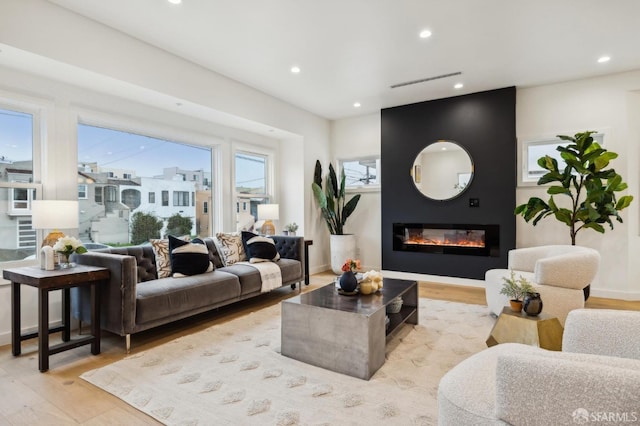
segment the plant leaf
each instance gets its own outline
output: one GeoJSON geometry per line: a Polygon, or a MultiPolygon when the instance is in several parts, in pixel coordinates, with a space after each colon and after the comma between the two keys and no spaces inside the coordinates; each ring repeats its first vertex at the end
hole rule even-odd
{"type": "Polygon", "coordinates": [[[322,168],[321,164],[319,160],[316,160],[313,182],[320,187],[322,187],[322,168]]]}
{"type": "Polygon", "coordinates": [[[615,206],[616,210],[622,210],[630,206],[632,199],[633,201],[633,196],[629,195],[625,195],[618,200],[615,206]]]}
{"type": "Polygon", "coordinates": [[[570,195],[572,195],[571,194],[570,190],[561,186],[552,186],[548,188],[547,193],[551,195],[561,194],[570,195]]]}

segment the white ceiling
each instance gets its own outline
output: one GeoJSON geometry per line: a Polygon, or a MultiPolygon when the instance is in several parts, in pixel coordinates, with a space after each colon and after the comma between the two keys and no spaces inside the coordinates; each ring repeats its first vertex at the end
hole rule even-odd
{"type": "Polygon", "coordinates": [[[510,86],[526,87],[636,69],[640,69],[640,0],[245,0],[183,0],[182,5],[173,5],[164,0],[49,0],[52,2],[316,114],[333,119],[374,112],[382,108],[510,86]],[[392,89],[390,85],[459,71],[463,75],[392,89]],[[420,40],[418,33],[425,28],[432,31],[432,37],[420,40]],[[611,62],[600,64],[596,60],[603,55],[611,56],[611,62]],[[292,65],[299,65],[303,72],[296,75],[289,72],[292,65]],[[456,82],[464,83],[463,90],[452,89],[456,82]],[[359,108],[352,107],[356,101],[363,105],[359,108]]]}

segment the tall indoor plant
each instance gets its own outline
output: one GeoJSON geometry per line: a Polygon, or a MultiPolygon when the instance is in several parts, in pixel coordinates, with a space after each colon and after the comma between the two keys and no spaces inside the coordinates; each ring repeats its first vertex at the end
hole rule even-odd
{"type": "Polygon", "coordinates": [[[344,226],[349,216],[353,213],[360,199],[360,194],[356,194],[346,201],[345,184],[346,178],[344,170],[341,171],[339,183],[334,167],[329,163],[329,172],[323,189],[322,165],[318,159],[315,166],[312,188],[314,195],[331,235],[331,264],[333,272],[340,275],[342,265],[347,258],[355,258],[355,235],[344,234],[344,226]]]}
{"type": "Polygon", "coordinates": [[[630,194],[617,198],[616,193],[626,189],[627,185],[613,168],[606,169],[612,159],[619,157],[616,153],[608,151],[600,146],[592,137],[593,131],[584,131],[573,136],[557,135],[562,140],[570,142],[567,146],[557,146],[565,165],[564,169],[560,169],[557,160],[549,156],[541,157],[537,163],[548,172],[536,182],[540,185],[553,183],[546,191],[550,196],[547,202],[537,197],[530,198],[527,203],[517,206],[514,213],[523,217],[528,222],[533,219],[534,226],[542,219],[552,215],[559,221],[568,225],[572,245],[576,244],[576,234],[584,229],[591,229],[602,233],[606,232],[603,224],[607,223],[613,230],[612,218],[622,223],[619,212],[630,205],[633,198],[630,194]],[[563,195],[570,198],[570,207],[559,207],[554,200],[554,195],[563,195]]]}

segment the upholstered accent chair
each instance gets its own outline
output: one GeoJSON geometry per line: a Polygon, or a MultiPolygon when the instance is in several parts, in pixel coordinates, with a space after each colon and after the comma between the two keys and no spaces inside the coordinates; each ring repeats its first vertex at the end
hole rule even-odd
{"type": "Polygon", "coordinates": [[[491,312],[496,315],[500,314],[504,306],[508,304],[508,297],[499,293],[503,284],[503,277],[509,277],[511,269],[515,272],[516,277],[521,276],[529,280],[540,294],[543,302],[543,311],[558,318],[563,326],[568,313],[572,310],[582,308],[585,302],[583,289],[593,281],[599,268],[600,256],[596,250],[586,247],[567,245],[549,245],[545,246],[515,249],[509,251],[508,260],[508,269],[495,269],[487,271],[485,275],[485,288],[487,304],[491,312]]]}
{"type": "Polygon", "coordinates": [[[629,311],[578,309],[570,312],[566,320],[562,353],[516,343],[509,343],[497,345],[471,356],[446,373],[439,383],[438,392],[439,426],[524,425],[569,425],[600,422],[612,413],[622,422],[631,424],[640,421],[640,311],[629,311]]]}

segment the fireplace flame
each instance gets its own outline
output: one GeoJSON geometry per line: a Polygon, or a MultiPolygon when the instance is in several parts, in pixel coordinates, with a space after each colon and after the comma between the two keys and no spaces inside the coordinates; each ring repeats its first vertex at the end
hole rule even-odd
{"type": "Polygon", "coordinates": [[[485,248],[485,243],[481,240],[458,239],[452,240],[447,238],[441,239],[426,238],[414,236],[407,238],[404,242],[404,244],[411,245],[422,245],[439,246],[462,247],[474,247],[485,248]]]}

